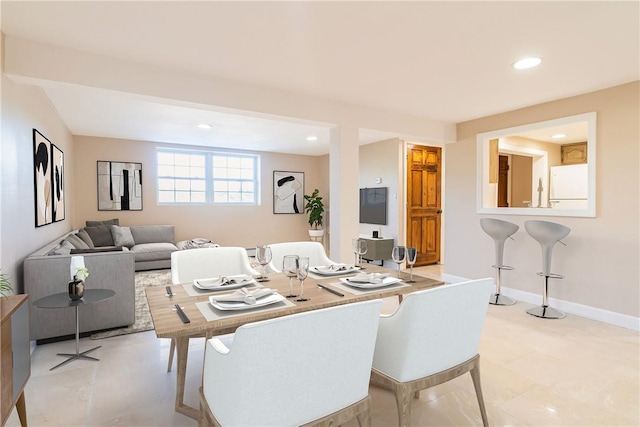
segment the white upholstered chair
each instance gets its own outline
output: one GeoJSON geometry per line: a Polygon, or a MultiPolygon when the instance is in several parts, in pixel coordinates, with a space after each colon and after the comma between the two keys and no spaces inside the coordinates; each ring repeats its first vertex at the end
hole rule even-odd
{"type": "Polygon", "coordinates": [[[446,285],[409,294],[405,297],[397,311],[393,315],[381,316],[370,383],[390,390],[395,393],[400,426],[408,426],[410,421],[412,397],[424,389],[446,382],[467,372],[471,373],[484,426],[488,425],[480,383],[478,346],[488,306],[487,301],[493,287],[493,279],[488,278],[446,285]]]}
{"type": "Polygon", "coordinates": [[[318,266],[322,266],[335,264],[337,263],[327,257],[324,246],[320,242],[306,241],[302,241],[298,242],[287,242],[270,244],[272,252],[272,260],[268,266],[271,271],[276,272],[280,272],[282,269],[282,261],[285,255],[296,255],[309,258],[309,264],[311,267],[318,266]]]}
{"type": "Polygon", "coordinates": [[[201,415],[200,425],[243,426],[263,426],[340,425],[357,416],[361,424],[370,425],[369,380],[382,300],[372,300],[291,315],[244,325],[237,329],[230,348],[215,337],[206,342],[203,381],[200,395],[201,415]]]}
{"type": "MultiPolygon", "coordinates": [[[[239,247],[216,247],[214,248],[202,248],[176,251],[171,254],[171,278],[173,284],[181,284],[193,282],[192,280],[216,277],[238,275],[243,274],[256,276],[260,273],[251,267],[246,249],[239,247]]],[[[175,340],[172,339],[170,349],[167,371],[171,371],[172,363],[175,350],[175,340]]]]}

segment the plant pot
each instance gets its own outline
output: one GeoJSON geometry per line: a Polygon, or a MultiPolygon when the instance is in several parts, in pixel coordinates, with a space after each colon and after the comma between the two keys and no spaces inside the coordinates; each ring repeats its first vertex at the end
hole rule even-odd
{"type": "Polygon", "coordinates": [[[308,231],[310,237],[312,241],[321,241],[324,235],[324,229],[309,229],[308,231]]]}

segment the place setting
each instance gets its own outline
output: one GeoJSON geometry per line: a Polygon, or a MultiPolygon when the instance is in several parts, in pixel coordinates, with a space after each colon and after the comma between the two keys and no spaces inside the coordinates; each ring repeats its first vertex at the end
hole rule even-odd
{"type": "Polygon", "coordinates": [[[184,284],[183,286],[188,295],[193,296],[199,296],[214,292],[226,291],[248,287],[263,287],[256,280],[254,277],[247,275],[233,275],[231,276],[221,276],[217,277],[196,279],[191,283],[184,284]]]}
{"type": "Polygon", "coordinates": [[[261,286],[254,289],[243,287],[237,289],[230,293],[211,295],[207,301],[199,302],[195,304],[207,321],[210,321],[237,315],[241,315],[247,311],[253,310],[278,309],[294,305],[276,290],[261,286]]]}

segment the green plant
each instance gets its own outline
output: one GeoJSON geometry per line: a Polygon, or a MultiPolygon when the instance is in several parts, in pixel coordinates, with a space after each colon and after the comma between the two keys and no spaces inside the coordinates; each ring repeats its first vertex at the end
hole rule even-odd
{"type": "Polygon", "coordinates": [[[2,296],[6,296],[5,293],[7,292],[11,292],[14,290],[13,289],[9,281],[7,276],[4,274],[0,273],[0,295],[2,296]]]}
{"type": "Polygon", "coordinates": [[[306,202],[304,209],[307,214],[308,212],[308,223],[313,229],[317,229],[323,225],[324,205],[322,201],[323,197],[319,196],[319,191],[316,187],[311,195],[304,195],[306,202]]]}

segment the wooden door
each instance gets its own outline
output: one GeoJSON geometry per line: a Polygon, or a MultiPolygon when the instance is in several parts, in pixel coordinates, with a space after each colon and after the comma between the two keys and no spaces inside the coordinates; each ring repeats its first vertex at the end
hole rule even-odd
{"type": "Polygon", "coordinates": [[[417,248],[418,254],[415,266],[434,264],[440,262],[441,210],[441,148],[415,145],[407,145],[407,237],[406,242],[407,246],[417,248]]]}
{"type": "Polygon", "coordinates": [[[508,194],[508,170],[509,172],[508,156],[500,155],[499,158],[499,165],[498,188],[498,207],[509,207],[508,194]]]}

